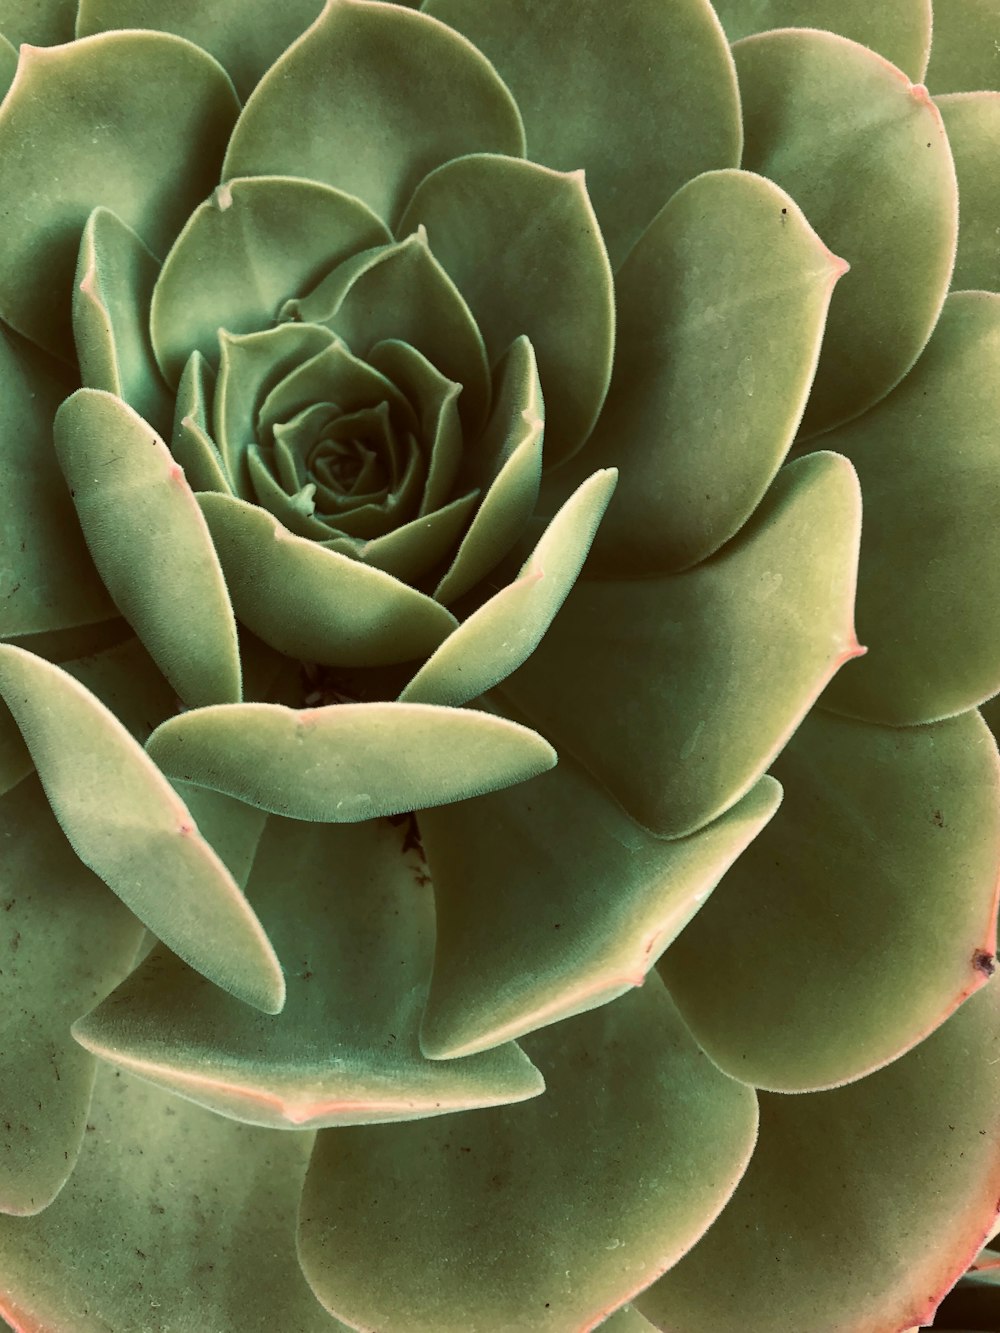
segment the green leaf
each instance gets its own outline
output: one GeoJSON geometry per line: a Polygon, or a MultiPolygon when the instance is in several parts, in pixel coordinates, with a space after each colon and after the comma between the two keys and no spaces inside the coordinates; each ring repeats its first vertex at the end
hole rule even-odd
{"type": "Polygon", "coordinates": [[[924,77],[931,46],[932,0],[881,0],[876,6],[863,0],[754,0],[712,0],[730,42],[753,34],[788,27],[827,29],[873,49],[902,70],[915,81],[924,77]]]}
{"type": "Polygon", "coordinates": [[[964,0],[960,5],[941,0],[935,6],[931,58],[927,73],[927,84],[933,94],[983,90],[1000,90],[1000,54],[997,50],[998,31],[997,16],[994,0],[964,0]]]}
{"type": "Polygon", "coordinates": [[[240,97],[244,100],[267,69],[316,17],[322,7],[322,0],[282,0],[282,4],[268,4],[256,7],[250,17],[242,0],[215,0],[208,6],[201,0],[80,0],[76,23],[76,36],[81,37],[108,30],[154,28],[184,37],[211,53],[228,72],[240,97]]]}
{"type": "Polygon", "coordinates": [[[941,118],[925,90],[868,49],[830,33],[790,30],[746,38],[733,46],[743,101],[746,141],[743,166],[767,176],[791,194],[828,245],[852,266],[833,297],[816,379],[802,425],[805,433],[819,432],[855,416],[883,397],[909,370],[929,338],[947,291],[954,259],[957,230],[957,189],[951,154],[941,118]]]}
{"type": "Polygon", "coordinates": [[[634,1303],[657,1326],[701,1333],[774,1333],[776,1311],[787,1329],[889,1330],[930,1323],[936,1304],[965,1268],[995,1217],[1000,1178],[997,1142],[1000,1131],[1000,990],[988,986],[935,1033],[889,1067],[846,1087],[805,1096],[761,1095],[760,1139],[748,1170],[726,1210],[696,1248],[634,1303]]]}
{"type": "Polygon", "coordinates": [[[17,211],[7,216],[0,260],[0,314],[9,323],[50,351],[71,357],[70,297],[81,232],[95,206],[110,208],[156,255],[164,253],[190,211],[211,190],[239,106],[227,76],[212,58],[186,41],[160,33],[116,32],[53,48],[24,47],[13,87],[0,108],[0,195],[21,200],[17,211]]]}
{"type": "Polygon", "coordinates": [[[681,574],[629,581],[580,580],[536,651],[502,688],[528,720],[584,764],[643,826],[668,837],[689,833],[718,816],[757,782],[841,663],[860,652],[851,627],[860,519],[860,497],[852,467],[836,455],[824,453],[782,468],[761,507],[736,539],[706,563],[681,574]]]}
{"type": "Polygon", "coordinates": [[[477,609],[440,646],[405,687],[400,696],[400,701],[459,706],[485,693],[516,670],[537,647],[579,575],[595,533],[614,492],[618,474],[613,469],[595,473],[575,491],[550,522],[516,578],[477,609]]]}
{"type": "Polygon", "coordinates": [[[52,45],[71,41],[74,34],[74,19],[76,8],[76,0],[30,0],[30,4],[22,0],[0,0],[0,28],[7,39],[16,46],[26,42],[38,46],[52,45]]]}
{"type": "Polygon", "coordinates": [[[477,443],[466,442],[461,476],[487,489],[453,560],[435,590],[434,597],[445,604],[458,600],[498,565],[523,534],[536,507],[541,477],[544,413],[534,351],[529,340],[523,336],[516,339],[497,365],[495,373],[496,393],[487,427],[477,443]]]}
{"type": "Polygon", "coordinates": [[[228,180],[192,213],[166,259],[153,295],[150,327],[157,360],[169,382],[176,385],[190,353],[197,349],[212,363],[218,358],[218,332],[221,326],[230,334],[246,334],[270,327],[284,301],[309,289],[334,267],[358,251],[386,242],[390,237],[383,223],[360,201],[320,183],[281,176],[228,180]]]}
{"type": "Polygon", "coordinates": [[[18,52],[8,39],[0,34],[0,97],[6,96],[15,77],[18,59],[18,52]]]}
{"type": "Polygon", "coordinates": [[[0,1249],[5,1257],[0,1282],[0,1309],[21,1327],[92,1333],[160,1328],[175,1333],[205,1333],[206,1329],[262,1333],[284,1328],[299,1333],[347,1333],[312,1297],[296,1261],[294,1243],[297,1203],[314,1135],[271,1132],[234,1123],[101,1065],[79,1164],[55,1203],[37,1218],[0,1218],[0,1249]]]}
{"type": "Polygon", "coordinates": [[[949,298],[929,347],[904,383],[878,408],[828,437],[829,446],[847,454],[859,472],[865,508],[857,609],[858,631],[870,650],[866,661],[852,665],[832,687],[823,702],[840,712],[894,724],[925,722],[964,711],[1000,690],[1000,537],[996,521],[1000,500],[1000,442],[996,428],[1000,357],[1000,295],[962,292],[949,298]]]}
{"type": "Polygon", "coordinates": [[[220,494],[203,494],[198,497],[223,568],[237,617],[266,642],[294,658],[342,666],[380,666],[429,655],[454,628],[455,618],[436,602],[379,570],[292,534],[267,512],[251,504],[220,494]]]}
{"type": "Polygon", "coordinates": [[[720,1075],[696,1048],[656,978],[618,1002],[535,1034],[524,1045],[546,1079],[546,1095],[520,1105],[421,1121],[388,1129],[357,1127],[320,1133],[306,1179],[300,1215],[299,1254],[307,1279],[324,1305],[355,1328],[404,1329],[409,1333],[468,1333],[468,1329],[592,1328],[689,1248],[724,1206],[752,1151],[757,1119],[752,1091],[720,1075]]]}
{"type": "Polygon", "coordinates": [[[402,703],[337,704],[300,710],[269,704],[228,705],[190,711],[165,722],[149,738],[147,752],[172,778],[199,783],[289,818],[335,823],[352,823],[463,799],[521,782],[554,766],[555,752],[539,735],[505,718],[481,712],[402,703]]]}
{"type": "Polygon", "coordinates": [[[269,1012],[279,1012],[284,1000],[284,982],[276,957],[256,917],[219,857],[198,831],[189,811],[133,738],[109,710],[64,670],[11,645],[0,646],[0,691],[20,727],[58,821],[80,859],[113,889],[152,932],[196,969],[245,1002],[269,1012]]]}
{"type": "Polygon", "coordinates": [[[350,825],[303,824],[271,817],[246,892],[281,955],[289,961],[288,999],[280,1017],[258,1014],[203,981],[160,946],[106,1001],[74,1025],[74,1035],[89,1051],[223,1115],[255,1124],[294,1129],[412,1119],[522,1100],[544,1090],[540,1075],[514,1044],[471,1060],[431,1061],[421,1055],[417,1031],[433,953],[434,897],[418,860],[404,853],[403,833],[382,820],[350,825]],[[295,898],[295,913],[288,912],[289,893],[295,898]]]}
{"type": "Polygon", "coordinates": [[[184,703],[190,706],[239,701],[242,693],[235,619],[205,520],[182,471],[157,433],[123,400],[100,390],[81,389],[64,402],[55,418],[55,449],[72,494],[91,554],[112,597],[184,703]]]}
{"type": "Polygon", "coordinates": [[[72,1171],[82,1141],[96,1062],[72,1041],[68,1028],[78,1014],[107,992],[127,971],[143,933],[141,924],[76,857],[55,820],[38,780],[31,776],[0,800],[0,843],[4,881],[0,893],[0,1212],[35,1213],[48,1206],[72,1171]]]}
{"type": "Polygon", "coordinates": [[[0,461],[4,480],[0,490],[0,636],[7,638],[34,634],[107,620],[117,612],[94,567],[82,535],[69,493],[52,448],[53,417],[70,386],[47,356],[4,330],[0,330],[0,461]]]}
{"type": "Polygon", "coordinates": [[[607,255],[581,172],[565,174],[513,158],[478,153],[446,164],[423,180],[408,203],[398,228],[403,234],[424,225],[433,254],[463,294],[481,330],[491,362],[497,361],[515,338],[526,334],[533,346],[546,405],[546,459],[549,465],[574,452],[588,435],[604,401],[610,376],[614,337],[613,283],[607,255]]]}
{"type": "Polygon", "coordinates": [[[616,276],[618,327],[614,372],[607,402],[592,437],[568,468],[549,476],[560,492],[593,466],[617,465],[622,473],[619,494],[597,536],[591,571],[612,574],[646,573],[688,567],[715,551],[743,525],[766,491],[794,438],[811,387],[831,294],[846,266],[829,252],[793,201],[773,183],[739,170],[703,174],[679,191],[651,223],[616,276]]]}
{"type": "Polygon", "coordinates": [[[147,325],[152,291],[161,266],[136,234],[107,209],[97,207],[90,216],[83,231],[73,293],[73,335],[83,383],[90,388],[104,390],[123,399],[158,430],[164,430],[171,420],[171,401],[153,357],[147,325]]]}
{"type": "Polygon", "coordinates": [[[424,517],[419,517],[361,545],[357,550],[357,558],[406,582],[415,583],[437,568],[452,553],[468,523],[478,498],[478,492],[472,492],[424,517]]]}
{"type": "Polygon", "coordinates": [[[804,1091],[857,1079],[894,1059],[932,1031],[991,974],[996,946],[996,884],[1000,853],[1000,764],[992,736],[976,711],[927,727],[898,730],[838,718],[818,708],[802,724],[772,769],[787,793],[781,812],[727,875],[711,900],[659,963],[661,972],[696,1039],[725,1072],[757,1086],[785,1092],[804,1091]],[[725,967],[705,967],[711,957],[725,957],[725,967]]]}
{"type": "Polygon", "coordinates": [[[490,384],[486,348],[467,303],[429,248],[422,227],[402,241],[357,255],[340,266],[303,299],[286,302],[281,317],[325,325],[342,338],[357,356],[366,357],[375,344],[388,340],[409,344],[424,355],[440,374],[463,388],[460,410],[468,432],[479,430],[489,404],[490,384]]]}
{"type": "Polygon", "coordinates": [[[210,435],[208,426],[209,406],[213,399],[214,377],[211,368],[198,351],[192,353],[183,371],[176,395],[173,435],[171,439],[170,452],[184,470],[190,484],[195,491],[217,491],[223,494],[232,494],[231,478],[227,476],[221,454],[210,435]]]}
{"type": "Polygon", "coordinates": [[[573,761],[564,757],[553,771],[504,792],[421,813],[419,821],[437,906],[437,937],[434,972],[420,1039],[425,1052],[434,1059],[467,1055],[599,1006],[642,984],[647,972],[701,906],[722,874],[772,816],[781,797],[778,784],[766,776],[738,804],[707,828],[681,840],[658,840],[634,824],[573,761]]]}
{"type": "Polygon", "coordinates": [[[955,268],[952,278],[952,288],[1000,290],[1000,247],[998,243],[997,220],[1000,215],[1000,187],[994,167],[1000,155],[1000,91],[942,96],[935,101],[942,115],[954,157],[959,189],[961,222],[955,268]]]}
{"type": "Polygon", "coordinates": [[[708,169],[738,165],[741,144],[739,98],[732,58],[719,22],[707,0],[636,0],[612,7],[599,0],[565,0],[555,8],[548,0],[509,0],[498,6],[472,0],[426,0],[425,10],[460,30],[482,50],[510,86],[524,119],[531,159],[563,172],[584,168],[597,217],[616,268],[661,205],[690,178],[708,169]]]}
{"type": "Polygon", "coordinates": [[[324,182],[359,198],[392,225],[419,179],[441,164],[466,153],[480,151],[520,155],[524,149],[523,129],[515,102],[486,59],[460,36],[425,15],[394,5],[363,0],[328,0],[318,20],[274,64],[255,89],[235,128],[223,168],[224,178],[242,175],[287,174],[324,182]],[[336,89],[334,97],[316,98],[316,88],[336,89]]]}

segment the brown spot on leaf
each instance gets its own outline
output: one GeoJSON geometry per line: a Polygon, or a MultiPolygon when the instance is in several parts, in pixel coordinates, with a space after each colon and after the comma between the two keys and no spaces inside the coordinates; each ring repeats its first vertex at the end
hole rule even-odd
{"type": "Polygon", "coordinates": [[[996,970],[996,958],[994,954],[980,950],[976,950],[973,955],[973,967],[987,977],[991,977],[996,970]]]}

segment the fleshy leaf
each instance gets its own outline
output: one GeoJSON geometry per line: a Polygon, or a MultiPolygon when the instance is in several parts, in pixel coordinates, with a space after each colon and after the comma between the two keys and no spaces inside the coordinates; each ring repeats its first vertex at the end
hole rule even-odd
{"type": "Polygon", "coordinates": [[[249,333],[270,327],[284,301],[309,289],[336,265],[360,250],[384,243],[390,236],[384,224],[360,201],[315,181],[276,176],[229,180],[194,211],[167,257],[153,295],[150,328],[158,362],[168,380],[176,385],[190,353],[197,348],[211,363],[218,358],[218,328],[232,335],[249,333]]]}
{"type": "Polygon", "coordinates": [[[478,497],[476,492],[472,492],[424,517],[417,517],[379,537],[366,542],[358,549],[358,559],[409,582],[417,582],[439,566],[453,550],[467,524],[478,497]]]}
{"type": "Polygon", "coordinates": [[[147,325],[151,298],[160,265],[136,234],[107,209],[97,208],[89,217],[82,237],[73,296],[73,333],[83,384],[118,395],[159,430],[164,430],[171,420],[170,398],[154,361],[147,325]]]}
{"type": "Polygon", "coordinates": [[[174,428],[169,451],[184,470],[189,483],[194,491],[217,491],[223,494],[232,494],[231,482],[219,451],[209,432],[209,405],[213,398],[214,378],[210,367],[198,351],[192,353],[182,373],[176,396],[174,428]]]}
{"type": "Polygon", "coordinates": [[[834,454],[816,454],[782,468],[758,511],[736,539],[706,563],[682,574],[628,581],[580,580],[536,651],[503,687],[521,713],[585,765],[642,825],[669,837],[688,833],[713,819],[755,785],[838,666],[860,651],[851,628],[861,508],[857,482],[850,465],[834,454]]]}
{"type": "MultiPolygon", "coordinates": [[[[980,92],[945,96],[935,99],[942,116],[954,157],[959,189],[961,222],[952,288],[998,290],[1000,286],[1000,244],[996,223],[1000,215],[1000,187],[995,167],[1000,155],[1000,92],[980,92]]],[[[1000,64],[1000,51],[995,59],[1000,64]]]]}
{"type": "Polygon", "coordinates": [[[776,810],[781,788],[767,776],[718,821],[683,840],[658,840],[637,826],[565,755],[553,771],[507,791],[421,813],[419,821],[437,905],[437,938],[434,973],[421,1033],[422,1049],[433,1058],[464,1056],[609,1002],[643,981],[647,972],[699,909],[728,865],[742,852],[776,810]]]}
{"type": "Polygon", "coordinates": [[[198,497],[222,565],[237,617],[269,644],[290,655],[306,660],[341,666],[380,666],[428,655],[455,629],[455,617],[433,600],[379,570],[292,534],[266,511],[241,500],[218,494],[203,494],[198,497]]]}
{"type": "Polygon", "coordinates": [[[182,700],[188,706],[239,701],[242,693],[235,619],[205,520],[183,473],[156,432],[123,400],[100,390],[82,389],[66,400],[55,417],[55,447],[94,560],[112,597],[182,700]]]}
{"type": "Polygon", "coordinates": [[[520,782],[554,766],[555,752],[539,735],[507,719],[482,712],[402,703],[337,704],[300,710],[269,704],[244,704],[193,710],[165,722],[150,737],[146,750],[168,775],[225,792],[266,810],[300,820],[352,823],[467,798],[520,782]]]}
{"type": "Polygon", "coordinates": [[[994,984],[972,998],[944,1026],[901,1059],[854,1085],[804,1096],[761,1095],[760,1137],[752,1163],[723,1214],[695,1249],[635,1303],[656,1326],[694,1333],[774,1333],[776,1310],[787,1329],[889,1330],[930,1323],[937,1303],[971,1260],[995,1215],[1000,1184],[1000,991],[994,984]]]}
{"type": "Polygon", "coordinates": [[[328,0],[318,20],[274,64],[255,89],[236,125],[224,164],[223,177],[272,174],[300,176],[327,183],[360,199],[391,224],[421,178],[440,164],[467,153],[479,151],[520,155],[524,149],[523,127],[514,100],[487,60],[461,36],[423,14],[375,0],[328,0]],[[335,95],[325,99],[316,97],[316,88],[336,89],[335,95]]]}
{"type": "Polygon", "coordinates": [[[417,1034],[433,949],[434,911],[432,892],[417,860],[404,854],[404,833],[383,820],[344,825],[299,823],[270,817],[246,892],[282,957],[288,960],[288,998],[281,1016],[261,1016],[204,981],[160,947],[99,1007],[75,1024],[74,1036],[96,1054],[221,1114],[275,1128],[299,1128],[406,1120],[522,1100],[543,1091],[542,1078],[514,1044],[471,1060],[429,1061],[421,1055],[417,1034]],[[295,897],[295,912],[288,912],[289,893],[295,897]]]}
{"type": "Polygon", "coordinates": [[[814,709],[776,761],[773,770],[787,792],[782,811],[729,872],[711,900],[660,962],[660,970],[696,1039],[723,1070],[756,1086],[792,1092],[834,1085],[869,1073],[920,1041],[991,975],[996,944],[997,867],[1000,863],[1000,768],[994,740],[976,711],[927,727],[898,730],[845,719],[814,709]],[[710,955],[726,959],[723,967],[705,968],[710,955]]]}
{"type": "Polygon", "coordinates": [[[420,1333],[468,1333],[468,1329],[590,1329],[678,1258],[700,1237],[730,1196],[753,1147],[756,1119],[753,1091],[721,1076],[696,1048],[657,979],[613,1004],[534,1034],[523,1045],[546,1078],[545,1095],[517,1106],[425,1120],[386,1131],[362,1126],[320,1133],[305,1182],[299,1225],[299,1255],[307,1278],[324,1306],[353,1326],[420,1333]],[[645,1163],[644,1170],[624,1169],[624,1163],[645,1163]]]}
{"type": "Polygon", "coordinates": [[[940,115],[925,90],[870,50],[844,38],[817,31],[789,30],[746,38],[733,46],[743,101],[746,140],[743,166],[770,178],[792,195],[826,243],[852,266],[833,297],[816,378],[803,421],[803,432],[816,433],[859,414],[883,397],[911,367],[930,336],[949,286],[957,235],[957,188],[950,149],[940,115]]]}
{"type": "Polygon", "coordinates": [[[4,330],[0,330],[0,457],[4,482],[0,489],[0,637],[25,636],[98,622],[113,617],[117,611],[98,575],[86,547],[69,493],[52,449],[52,424],[56,410],[70,388],[47,357],[4,330]]]}
{"type": "Polygon", "coordinates": [[[940,0],[935,6],[931,58],[927,73],[927,83],[933,94],[986,90],[1000,90],[1000,63],[996,43],[1000,36],[995,0],[965,0],[958,4],[940,0]]]}
{"type": "Polygon", "coordinates": [[[598,534],[588,572],[646,573],[687,567],[708,556],[736,532],[757,505],[792,443],[812,383],[832,289],[847,266],[828,251],[791,198],[770,182],[744,171],[721,171],[702,175],[681,189],[651,223],[616,276],[618,331],[614,372],[606,406],[586,447],[551,482],[562,490],[579,474],[596,466],[620,466],[621,480],[616,500],[598,534]]]}
{"type": "Polygon", "coordinates": [[[550,465],[575,451],[590,432],[605,397],[610,376],[614,337],[614,311],[611,273],[603,241],[580,171],[565,174],[514,158],[477,153],[448,163],[424,178],[408,203],[398,229],[404,234],[424,225],[432,252],[465,297],[482,332],[491,362],[498,360],[517,336],[528,335],[534,350],[546,406],[546,461],[550,465]]]}
{"type": "Polygon", "coordinates": [[[203,974],[245,1002],[272,1013],[279,1012],[284,1000],[284,981],[275,954],[253,912],[216,853],[202,837],[186,807],[133,738],[110,711],[64,670],[11,645],[0,646],[0,691],[20,727],[58,821],[80,859],[104,881],[160,939],[203,974]]]}
{"type": "Polygon", "coordinates": [[[7,38],[0,34],[0,98],[6,95],[15,77],[18,60],[18,52],[7,38]]]}
{"type": "Polygon", "coordinates": [[[201,0],[80,0],[76,21],[76,36],[81,37],[107,30],[153,28],[183,36],[213,55],[228,72],[240,96],[244,100],[267,69],[316,17],[322,7],[322,0],[282,0],[281,4],[270,3],[256,8],[249,18],[244,0],[213,0],[210,5],[201,0]]]}
{"type": "Polygon", "coordinates": [[[79,1164],[55,1203],[35,1219],[0,1218],[0,1249],[5,1257],[0,1278],[0,1313],[24,1330],[72,1329],[76,1333],[160,1328],[175,1333],[194,1333],[238,1327],[241,1332],[347,1333],[312,1297],[296,1262],[294,1242],[297,1203],[313,1137],[310,1133],[282,1134],[233,1123],[102,1064],[98,1077],[79,1164]]]}
{"type": "Polygon", "coordinates": [[[49,1205],[73,1169],[83,1136],[94,1075],[94,1060],[70,1039],[68,1028],[78,1014],[103,996],[127,971],[142,934],[142,925],[76,857],[55,820],[37,778],[30,777],[0,800],[0,858],[4,876],[0,892],[0,1212],[34,1213],[49,1205]]]}
{"type": "Polygon", "coordinates": [[[22,0],[0,0],[0,29],[8,40],[16,46],[26,42],[38,46],[58,44],[71,41],[73,37],[76,0],[30,0],[30,4],[22,0]]]}
{"type": "Polygon", "coordinates": [[[581,485],[555,515],[516,578],[478,608],[441,645],[405,687],[400,697],[401,701],[459,706],[488,691],[518,668],[537,647],[578,576],[598,526],[611,499],[618,474],[612,469],[598,472],[581,485]]]}
{"type": "Polygon", "coordinates": [[[115,32],[52,48],[23,47],[14,85],[0,108],[0,195],[20,200],[18,210],[7,217],[0,261],[0,313],[7,322],[49,350],[71,357],[70,296],[81,232],[93,208],[104,205],[116,214],[155,254],[163,254],[192,208],[210,191],[239,107],[225,71],[208,55],[184,40],[161,33],[115,32]]]}
{"type": "Polygon", "coordinates": [[[500,6],[474,0],[427,0],[423,9],[466,34],[493,63],[512,90],[524,118],[530,158],[562,172],[584,168],[597,216],[615,267],[666,200],[690,178],[706,170],[738,165],[741,145],[739,98],[732,58],[719,22],[707,0],[636,0],[611,8],[601,0],[565,0],[557,7],[544,0],[507,0],[500,6]]]}
{"type": "Polygon", "coordinates": [[[901,386],[872,412],[827,437],[830,446],[846,454],[858,470],[865,506],[857,607],[858,631],[870,650],[867,660],[852,665],[832,686],[823,703],[850,715],[896,724],[926,722],[969,709],[1000,690],[1000,535],[996,520],[1000,502],[1000,441],[996,427],[1000,381],[1000,295],[976,292],[951,295],[925,354],[901,386]]]}
{"type": "Polygon", "coordinates": [[[786,0],[712,0],[730,42],[773,29],[793,27],[830,30],[872,49],[902,70],[914,81],[921,79],[925,73],[931,46],[932,0],[879,0],[878,5],[861,0],[786,0]]]}

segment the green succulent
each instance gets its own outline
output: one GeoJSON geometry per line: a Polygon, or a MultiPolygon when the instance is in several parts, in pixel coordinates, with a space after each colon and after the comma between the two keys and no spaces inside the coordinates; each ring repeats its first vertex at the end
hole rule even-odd
{"type": "Polygon", "coordinates": [[[1000,426],[1000,14],[993,0],[938,0],[917,0],[425,0],[421,6],[373,1],[0,0],[0,451],[0,1313],[18,1333],[324,1333],[584,1333],[898,1333],[927,1319],[966,1268],[986,1287],[1000,1194],[1000,1028],[994,972],[1000,839],[1000,712],[1000,426]]]}

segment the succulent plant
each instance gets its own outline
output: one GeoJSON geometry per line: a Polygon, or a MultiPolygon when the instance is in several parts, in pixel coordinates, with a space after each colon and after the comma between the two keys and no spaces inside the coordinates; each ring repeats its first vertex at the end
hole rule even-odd
{"type": "Polygon", "coordinates": [[[998,368],[1000,364],[1000,16],[991,0],[938,2],[911,0],[619,0],[286,1],[280,5],[182,0],[2,0],[0,128],[0,448],[0,1313],[18,1333],[523,1332],[900,1333],[932,1313],[994,1232],[1000,1193],[1000,1030],[994,973],[1000,831],[996,696],[1000,688],[998,368]]]}

